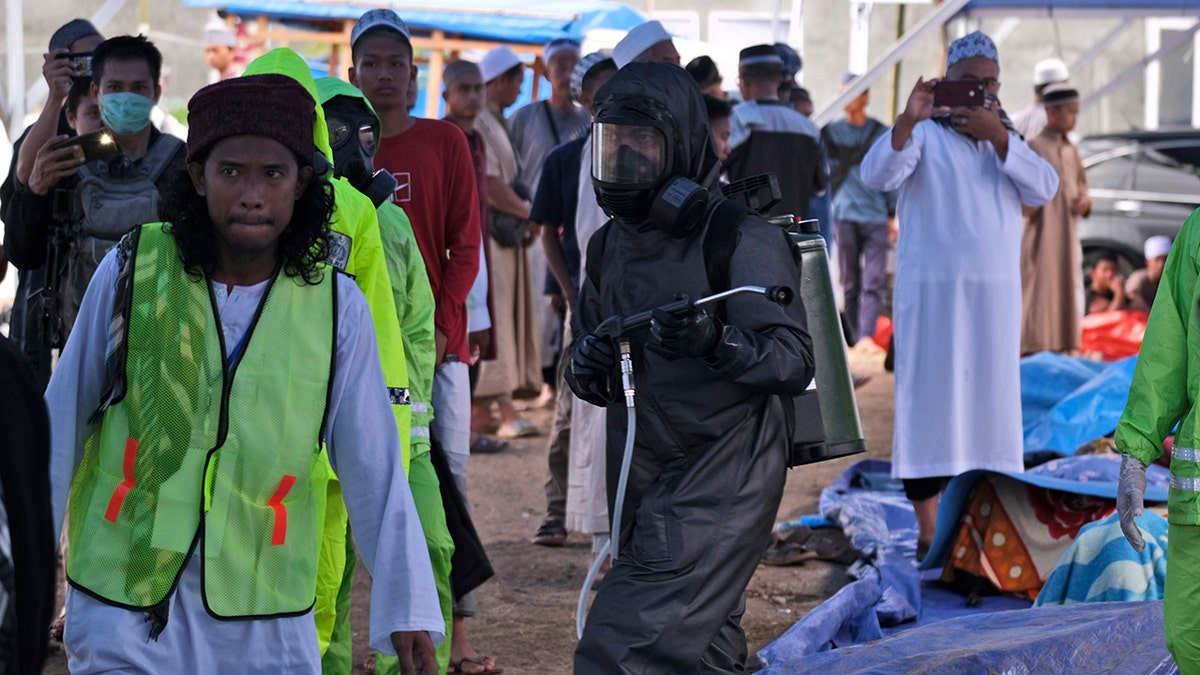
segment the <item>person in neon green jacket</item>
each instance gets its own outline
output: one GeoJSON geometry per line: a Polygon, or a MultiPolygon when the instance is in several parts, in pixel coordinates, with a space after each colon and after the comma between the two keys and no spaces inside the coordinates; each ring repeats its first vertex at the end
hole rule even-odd
{"type": "MultiPolygon", "coordinates": [[[[381,363],[392,401],[402,446],[402,465],[409,472],[411,440],[411,408],[409,401],[407,362],[397,312],[374,204],[347,181],[339,178],[330,181],[334,189],[336,206],[331,226],[334,239],[328,264],[351,275],[368,300],[375,327],[381,363]]],[[[337,619],[337,599],[344,584],[346,567],[353,567],[354,558],[346,555],[352,547],[347,526],[347,514],[340,486],[327,460],[319,465],[327,481],[327,504],[324,517],[325,529],[320,543],[316,600],[314,615],[322,655],[327,652],[337,619]]],[[[277,48],[257,58],[246,67],[245,75],[269,73],[286,75],[297,81],[319,102],[315,81],[305,61],[295,52],[286,48],[277,48]]],[[[328,129],[321,107],[317,104],[313,139],[318,152],[331,171],[333,157],[328,136],[328,129]]]]}
{"type": "Polygon", "coordinates": [[[1171,247],[1140,350],[1126,406],[1115,433],[1115,440],[1122,457],[1117,503],[1121,527],[1130,544],[1140,552],[1144,546],[1143,536],[1134,519],[1142,514],[1146,467],[1163,454],[1163,440],[1178,426],[1171,455],[1168,503],[1168,562],[1164,593],[1164,624],[1166,644],[1182,673],[1200,673],[1200,584],[1192,561],[1200,557],[1200,452],[1196,402],[1200,383],[1200,327],[1197,316],[1200,300],[1200,210],[1190,215],[1171,247]]]}
{"type": "MultiPolygon", "coordinates": [[[[429,423],[432,417],[431,394],[436,349],[434,335],[434,297],[408,216],[403,209],[387,200],[395,187],[395,180],[389,172],[372,172],[372,156],[378,141],[379,122],[368,101],[357,88],[336,78],[318,78],[316,85],[330,134],[335,174],[348,180],[375,204],[405,346],[412,405],[412,455],[409,468],[409,481],[424,529],[447,631],[451,629],[452,600],[449,578],[454,545],[447,527],[437,478],[429,456],[429,423]]],[[[337,609],[337,619],[332,640],[323,662],[325,673],[348,672],[350,652],[348,606],[354,566],[347,564],[337,609]]],[[[398,672],[399,664],[394,657],[378,657],[377,673],[398,672]]],[[[440,671],[446,671],[450,657],[450,640],[439,645],[437,654],[440,671]]]]}

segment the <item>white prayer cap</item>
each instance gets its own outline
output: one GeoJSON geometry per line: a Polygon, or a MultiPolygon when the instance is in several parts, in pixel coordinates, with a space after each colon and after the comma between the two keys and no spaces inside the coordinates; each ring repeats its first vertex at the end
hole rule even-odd
{"type": "Polygon", "coordinates": [[[543,54],[543,62],[548,64],[553,57],[557,54],[564,51],[572,51],[578,59],[581,53],[581,45],[580,41],[573,38],[555,38],[545,44],[543,54]]]}
{"type": "Polygon", "coordinates": [[[613,58],[618,68],[622,68],[629,63],[633,62],[638,56],[660,42],[673,40],[671,36],[659,21],[653,20],[639,25],[630,30],[627,34],[613,49],[613,58]]]}
{"type": "Polygon", "coordinates": [[[509,47],[501,45],[488,52],[479,63],[480,70],[485,84],[493,80],[514,67],[522,63],[519,57],[509,47]]]}
{"type": "Polygon", "coordinates": [[[205,25],[205,44],[209,44],[222,45],[230,47],[237,47],[237,42],[235,30],[224,22],[219,20],[214,20],[205,25]]]}
{"type": "Polygon", "coordinates": [[[1058,59],[1053,58],[1040,61],[1035,65],[1033,75],[1033,82],[1035,86],[1055,83],[1059,83],[1067,81],[1069,77],[1069,72],[1065,63],[1058,59]]]}
{"type": "Polygon", "coordinates": [[[1148,238],[1144,244],[1144,255],[1147,260],[1154,258],[1167,256],[1172,244],[1171,239],[1165,236],[1159,235],[1148,238]]]}
{"type": "Polygon", "coordinates": [[[998,52],[995,44],[992,39],[982,32],[977,30],[952,42],[947,52],[946,67],[948,68],[965,59],[978,56],[984,57],[998,62],[998,52]]]}
{"type": "Polygon", "coordinates": [[[577,63],[570,76],[570,86],[573,98],[580,99],[582,92],[583,81],[593,69],[608,61],[611,67],[612,58],[609,50],[602,50],[590,53],[582,57],[577,63]]]}

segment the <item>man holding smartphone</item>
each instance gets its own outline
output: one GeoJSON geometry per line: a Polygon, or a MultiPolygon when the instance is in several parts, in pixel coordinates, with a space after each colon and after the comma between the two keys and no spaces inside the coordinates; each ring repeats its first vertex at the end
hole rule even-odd
{"type": "Polygon", "coordinates": [[[937,107],[934,94],[940,79],[919,79],[890,132],[881,136],[863,160],[859,172],[866,186],[882,191],[899,190],[898,215],[900,230],[894,299],[896,409],[892,476],[902,479],[918,519],[918,559],[923,559],[934,537],[939,494],[951,476],[973,469],[1023,471],[1019,369],[1021,306],[1020,250],[1023,226],[1021,205],[1042,206],[1056,194],[1059,179],[1053,168],[1031,150],[1005,120],[997,98],[1000,72],[996,47],[989,37],[977,31],[950,44],[945,80],[980,82],[986,91],[983,106],[937,107]]]}

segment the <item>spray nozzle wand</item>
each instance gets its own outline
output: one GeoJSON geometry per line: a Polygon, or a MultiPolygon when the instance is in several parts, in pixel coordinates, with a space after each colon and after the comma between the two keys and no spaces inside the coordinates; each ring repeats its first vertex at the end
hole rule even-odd
{"type": "MultiPolygon", "coordinates": [[[[729,297],[743,293],[754,293],[762,295],[768,300],[782,306],[788,306],[794,298],[794,293],[791,288],[784,286],[759,286],[745,285],[703,297],[693,301],[685,295],[674,301],[662,306],[657,309],[673,314],[684,311],[692,307],[698,307],[723,300],[729,297]]],[[[648,310],[630,316],[624,319],[621,324],[623,332],[627,333],[650,325],[653,310],[648,310]]]]}

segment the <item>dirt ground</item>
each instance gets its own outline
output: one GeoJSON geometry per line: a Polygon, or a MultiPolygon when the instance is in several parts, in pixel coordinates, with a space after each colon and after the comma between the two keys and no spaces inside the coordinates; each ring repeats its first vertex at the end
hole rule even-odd
{"type": "MultiPolygon", "coordinates": [[[[552,412],[539,409],[526,412],[542,431],[541,436],[515,441],[510,452],[471,458],[468,494],[476,526],[497,574],[476,592],[478,614],[466,624],[474,646],[482,653],[493,655],[507,675],[571,673],[572,653],[576,643],[574,619],[578,595],[589,563],[590,537],[573,532],[564,548],[533,546],[529,540],[544,516],[545,451],[552,412]]],[[[752,652],[773,641],[800,618],[847,583],[845,566],[823,561],[813,561],[794,567],[759,566],[747,591],[747,607],[743,622],[752,652]]],[[[883,370],[883,355],[863,355],[851,354],[852,370],[871,378],[856,391],[869,456],[890,457],[894,408],[892,375],[883,370]]],[[[809,465],[790,471],[777,522],[817,513],[820,491],[858,456],[809,465]]],[[[356,579],[353,614],[355,674],[360,672],[368,655],[367,636],[370,579],[361,564],[356,579]]],[[[56,645],[45,672],[55,675],[67,672],[61,645],[56,645]]]]}

